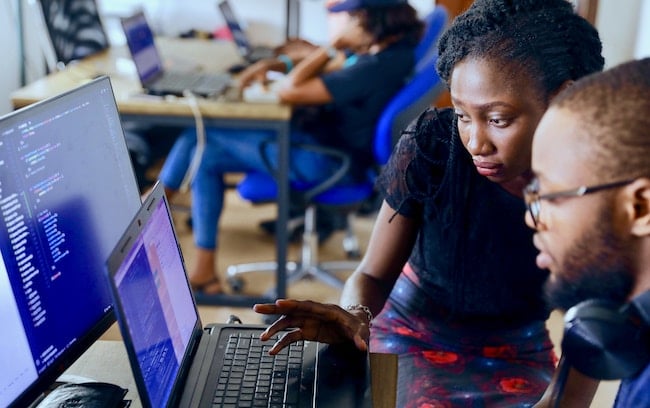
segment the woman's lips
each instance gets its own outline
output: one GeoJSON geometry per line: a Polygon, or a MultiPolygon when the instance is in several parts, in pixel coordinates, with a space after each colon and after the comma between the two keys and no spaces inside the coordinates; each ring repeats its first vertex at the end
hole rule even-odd
{"type": "Polygon", "coordinates": [[[500,172],[502,165],[500,164],[482,161],[474,160],[474,164],[479,174],[483,176],[497,176],[500,172]]]}

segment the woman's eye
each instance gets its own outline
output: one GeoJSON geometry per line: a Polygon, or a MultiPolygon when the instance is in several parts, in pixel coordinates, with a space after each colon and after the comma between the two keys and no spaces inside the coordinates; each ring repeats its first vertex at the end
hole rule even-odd
{"type": "Polygon", "coordinates": [[[509,120],[502,118],[492,118],[488,121],[492,124],[498,127],[503,127],[507,126],[510,122],[509,120]]]}
{"type": "Polygon", "coordinates": [[[466,114],[456,112],[455,114],[456,114],[458,121],[463,122],[468,122],[469,120],[469,119],[466,114]]]}

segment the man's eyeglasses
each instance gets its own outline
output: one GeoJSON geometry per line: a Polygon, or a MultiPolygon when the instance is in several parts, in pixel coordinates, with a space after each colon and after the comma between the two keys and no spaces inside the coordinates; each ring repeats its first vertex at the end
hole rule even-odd
{"type": "Polygon", "coordinates": [[[542,200],[551,200],[559,198],[578,197],[604,190],[620,187],[631,183],[636,180],[636,178],[592,186],[581,186],[577,188],[563,191],[539,195],[539,182],[536,177],[524,190],[524,198],[526,203],[527,209],[531,216],[534,226],[537,227],[539,223],[540,209],[542,200]]]}

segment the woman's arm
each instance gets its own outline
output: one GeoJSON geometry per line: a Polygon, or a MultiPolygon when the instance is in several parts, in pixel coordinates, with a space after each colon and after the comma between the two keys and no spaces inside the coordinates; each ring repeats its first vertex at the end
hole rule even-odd
{"type": "Polygon", "coordinates": [[[350,311],[344,309],[350,305],[362,305],[368,307],[373,314],[379,313],[404,265],[407,260],[416,237],[418,229],[415,221],[396,214],[391,221],[394,211],[384,202],[379,212],[366,253],[359,267],[346,283],[341,300],[341,306],[308,301],[288,300],[279,300],[272,304],[262,304],[253,306],[256,312],[266,314],[282,315],[282,317],[268,327],[260,338],[267,340],[279,331],[290,329],[271,349],[271,353],[276,353],[291,343],[300,340],[314,340],[329,343],[339,343],[351,341],[361,350],[367,350],[369,335],[369,324],[368,315],[361,307],[350,311]]]}
{"type": "Polygon", "coordinates": [[[361,304],[369,307],[374,316],[382,309],[387,298],[410,255],[418,232],[418,226],[416,221],[398,214],[384,201],[377,216],[365,255],[356,271],[348,279],[343,290],[340,302],[342,306],[361,304]]]}
{"type": "Polygon", "coordinates": [[[279,90],[278,95],[282,102],[297,105],[306,105],[311,104],[320,105],[332,102],[332,96],[319,75],[324,72],[327,65],[340,58],[343,54],[339,51],[333,57],[329,47],[320,47],[314,51],[291,70],[287,77],[283,82],[279,90]]]}
{"type": "Polygon", "coordinates": [[[311,104],[320,105],[332,102],[332,96],[326,87],[320,76],[324,73],[342,69],[346,58],[344,53],[340,50],[350,49],[356,52],[367,52],[370,45],[369,34],[365,32],[358,19],[354,18],[348,21],[346,26],[332,42],[331,46],[317,48],[295,66],[289,73],[278,93],[281,102],[298,105],[306,105],[311,104]]]}

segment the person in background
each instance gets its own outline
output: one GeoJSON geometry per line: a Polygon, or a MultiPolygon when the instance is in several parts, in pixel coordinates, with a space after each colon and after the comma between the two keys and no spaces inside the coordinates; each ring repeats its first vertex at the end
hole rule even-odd
{"type": "MultiPolygon", "coordinates": [[[[534,243],[539,250],[537,265],[551,272],[544,287],[550,306],[564,310],[596,300],[611,303],[611,321],[601,319],[602,331],[621,329],[613,323],[629,312],[618,312],[619,308],[634,302],[646,332],[650,329],[650,304],[647,300],[650,292],[650,211],[650,58],[628,62],[578,81],[554,99],[535,132],[532,153],[532,167],[535,177],[525,191],[528,212],[526,218],[527,224],[535,230],[534,243]]],[[[622,381],[615,403],[616,407],[650,407],[650,361],[639,352],[640,369],[622,381]]],[[[580,387],[566,388],[562,406],[589,406],[596,388],[594,379],[591,386],[575,371],[581,381],[580,387]]],[[[650,353],[650,344],[646,343],[638,346],[650,353]]],[[[644,340],[621,339],[640,342],[644,340]]]]}
{"type": "Polygon", "coordinates": [[[536,267],[532,233],[524,221],[525,204],[522,191],[532,177],[530,158],[533,134],[538,123],[553,97],[571,82],[604,68],[600,39],[594,27],[575,13],[567,0],[476,0],[465,13],[456,18],[438,41],[438,73],[449,85],[453,109],[428,109],[405,130],[378,182],[385,195],[362,263],[347,281],[338,306],[291,299],[253,307],[257,312],[282,316],[262,334],[263,341],[282,329],[294,328],[272,347],[272,354],[297,339],[312,339],[331,343],[354,342],[359,349],[399,354],[397,402],[398,407],[443,406],[504,407],[529,406],[539,400],[554,374],[556,359],[545,323],[550,313],[541,290],[548,273],[536,267]]]}
{"type": "MultiPolygon", "coordinates": [[[[330,45],[314,49],[299,61],[289,54],[253,65],[243,72],[240,79],[242,86],[265,80],[268,71],[279,71],[287,74],[278,92],[280,101],[294,106],[290,139],[292,143],[313,144],[341,149],[355,157],[350,173],[346,176],[348,181],[363,174],[372,161],[371,145],[376,121],[386,103],[402,86],[414,67],[414,50],[424,29],[415,10],[406,0],[356,0],[337,3],[330,7],[330,12],[346,12],[350,15],[346,25],[330,45]],[[345,65],[347,50],[357,51],[356,63],[345,65]]],[[[193,269],[189,271],[189,278],[194,290],[209,294],[219,293],[222,289],[216,270],[217,226],[222,209],[225,186],[223,176],[229,172],[271,172],[265,163],[264,156],[274,165],[277,158],[275,136],[272,131],[211,128],[206,130],[206,142],[201,161],[191,185],[193,230],[196,249],[196,262],[193,269]]],[[[163,167],[159,177],[170,198],[179,188],[191,161],[196,144],[196,129],[189,129],[178,138],[163,167]]],[[[293,146],[290,153],[290,180],[305,183],[317,183],[332,175],[339,165],[338,161],[318,153],[293,146]]]]}

